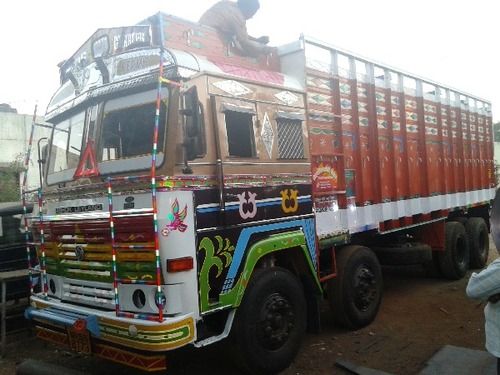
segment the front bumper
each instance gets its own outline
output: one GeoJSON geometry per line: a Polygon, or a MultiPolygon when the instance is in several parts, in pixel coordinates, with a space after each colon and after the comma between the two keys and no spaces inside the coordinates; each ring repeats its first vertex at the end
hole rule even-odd
{"type": "Polygon", "coordinates": [[[166,369],[166,364],[164,352],[181,347],[193,342],[196,338],[193,315],[187,315],[166,319],[162,322],[149,321],[117,317],[114,311],[102,311],[74,305],[62,302],[56,299],[31,296],[31,307],[26,310],[26,317],[34,321],[38,337],[78,351],[82,344],[74,344],[73,335],[74,324],[84,322],[85,332],[89,338],[89,352],[98,356],[147,371],[156,371],[166,369]]]}

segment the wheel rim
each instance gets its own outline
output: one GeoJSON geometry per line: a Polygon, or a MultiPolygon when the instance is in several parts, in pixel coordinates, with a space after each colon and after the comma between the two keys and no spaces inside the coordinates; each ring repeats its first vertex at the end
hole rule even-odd
{"type": "Polygon", "coordinates": [[[378,292],[377,289],[377,279],[375,274],[370,266],[365,263],[358,268],[354,274],[354,303],[357,309],[361,311],[367,311],[373,304],[377,299],[378,292]]]}
{"type": "Polygon", "coordinates": [[[278,293],[273,293],[265,301],[261,309],[259,316],[259,321],[257,324],[257,338],[262,347],[268,350],[276,350],[283,346],[287,341],[295,326],[295,312],[289,300],[284,296],[278,293]]]}

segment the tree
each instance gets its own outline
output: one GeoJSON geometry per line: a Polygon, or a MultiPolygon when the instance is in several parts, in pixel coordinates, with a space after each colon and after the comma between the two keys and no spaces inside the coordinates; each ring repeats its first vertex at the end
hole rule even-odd
{"type": "Polygon", "coordinates": [[[4,202],[19,201],[20,199],[20,181],[19,183],[20,174],[24,169],[22,161],[22,153],[16,157],[14,161],[10,163],[7,167],[0,168],[0,202],[4,202]]]}
{"type": "Polygon", "coordinates": [[[494,141],[496,142],[500,142],[500,122],[493,124],[494,137],[494,141]]]}

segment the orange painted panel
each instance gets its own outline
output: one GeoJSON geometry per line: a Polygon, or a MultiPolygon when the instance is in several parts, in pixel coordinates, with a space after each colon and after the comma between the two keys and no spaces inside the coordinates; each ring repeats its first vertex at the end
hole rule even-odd
{"type": "Polygon", "coordinates": [[[465,169],[462,138],[461,136],[462,132],[461,131],[460,110],[455,107],[451,107],[450,111],[451,123],[451,130],[453,163],[455,186],[455,192],[465,192],[465,169]]]}
{"type": "Polygon", "coordinates": [[[401,111],[403,100],[403,93],[393,91],[391,94],[392,116],[393,145],[394,155],[395,182],[396,198],[398,200],[407,198],[409,195],[409,184],[407,156],[406,138],[405,115],[404,111],[401,111]]]}
{"type": "Polygon", "coordinates": [[[394,151],[392,128],[392,108],[390,100],[390,90],[376,86],[375,91],[375,108],[378,139],[378,159],[380,171],[380,197],[383,202],[392,201],[396,199],[396,185],[395,180],[394,151]]]}
{"type": "Polygon", "coordinates": [[[374,171],[376,167],[372,147],[378,147],[378,144],[373,144],[371,138],[371,131],[370,126],[374,126],[375,123],[371,117],[369,101],[369,85],[366,83],[357,81],[357,104],[358,110],[359,132],[360,151],[359,155],[361,163],[361,175],[363,183],[362,189],[363,195],[363,202],[358,202],[363,205],[376,203],[376,192],[378,188],[375,184],[375,173],[378,173],[378,170],[374,171]]]}
{"type": "Polygon", "coordinates": [[[487,160],[488,160],[486,147],[485,136],[485,116],[482,114],[478,114],[477,119],[477,132],[478,146],[480,166],[481,189],[488,188],[489,181],[488,180],[488,175],[487,160]]]}
{"type": "Polygon", "coordinates": [[[441,129],[443,146],[442,144],[443,149],[444,185],[445,186],[444,190],[447,194],[456,192],[454,177],[452,146],[450,114],[450,109],[449,105],[442,104],[440,112],[441,114],[441,129]]]}
{"type": "Polygon", "coordinates": [[[410,136],[407,140],[408,144],[408,158],[409,180],[409,197],[412,198],[421,196],[422,173],[421,166],[421,162],[419,153],[418,149],[419,147],[418,143],[418,139],[413,137],[411,139],[410,136]]]}
{"type": "MultiPolygon", "coordinates": [[[[309,96],[315,103],[309,102],[309,109],[318,110],[322,107],[324,113],[333,114],[333,110],[341,116],[330,122],[309,121],[311,149],[311,155],[343,155],[335,169],[342,169],[357,177],[350,180],[351,190],[357,193],[353,198],[358,206],[383,202],[420,197],[448,194],[486,188],[492,183],[490,179],[492,148],[487,139],[492,136],[487,124],[492,119],[482,114],[449,104],[445,101],[437,102],[428,94],[424,98],[416,96],[415,91],[407,90],[403,93],[383,87],[379,81],[373,86],[361,80],[365,78],[358,75],[359,81],[338,76],[338,90],[331,102],[321,99],[330,95],[327,90],[310,87],[309,96]]],[[[345,182],[335,187],[344,186],[345,182]]]]}
{"type": "Polygon", "coordinates": [[[424,100],[424,117],[423,122],[425,125],[425,135],[426,161],[427,180],[428,188],[427,190],[430,195],[438,195],[443,193],[442,185],[443,179],[442,177],[443,161],[441,153],[442,142],[440,136],[440,126],[438,118],[438,107],[436,102],[428,100],[424,100]]]}

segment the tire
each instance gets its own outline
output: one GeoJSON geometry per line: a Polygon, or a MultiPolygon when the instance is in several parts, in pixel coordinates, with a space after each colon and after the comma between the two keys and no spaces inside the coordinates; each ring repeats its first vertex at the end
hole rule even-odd
{"type": "Polygon", "coordinates": [[[374,248],[373,249],[379,261],[383,265],[410,265],[423,264],[432,260],[432,250],[430,246],[419,243],[409,243],[403,246],[401,245],[392,247],[374,248]]]}
{"type": "Polygon", "coordinates": [[[489,235],[487,226],[485,220],[479,217],[471,217],[466,223],[465,227],[469,242],[470,258],[470,264],[471,268],[482,268],[486,266],[489,253],[489,235]]]}
{"type": "Polygon", "coordinates": [[[339,325],[352,329],[358,329],[368,325],[375,319],[379,309],[382,297],[382,290],[383,284],[380,264],[374,252],[368,248],[361,246],[348,246],[341,249],[337,256],[337,277],[328,281],[328,298],[334,319],[339,325]]]}
{"type": "Polygon", "coordinates": [[[289,270],[277,267],[255,270],[251,280],[247,287],[242,303],[237,310],[233,327],[230,338],[231,348],[235,354],[236,364],[249,374],[276,374],[289,366],[297,354],[306,329],[307,314],[305,297],[301,283],[289,270]]]}
{"type": "Polygon", "coordinates": [[[443,275],[440,268],[439,259],[438,260],[440,251],[434,250],[431,253],[431,260],[428,261],[423,264],[423,267],[425,274],[426,277],[435,278],[441,278],[444,276],[443,275]]]}
{"type": "Polygon", "coordinates": [[[468,220],[467,217],[459,216],[458,216],[448,220],[451,222],[458,222],[465,226],[468,220]]]}
{"type": "Polygon", "coordinates": [[[452,280],[457,280],[464,277],[468,270],[470,257],[467,234],[463,225],[458,222],[447,222],[445,228],[445,252],[438,252],[438,260],[441,272],[445,278],[452,280]]]}

